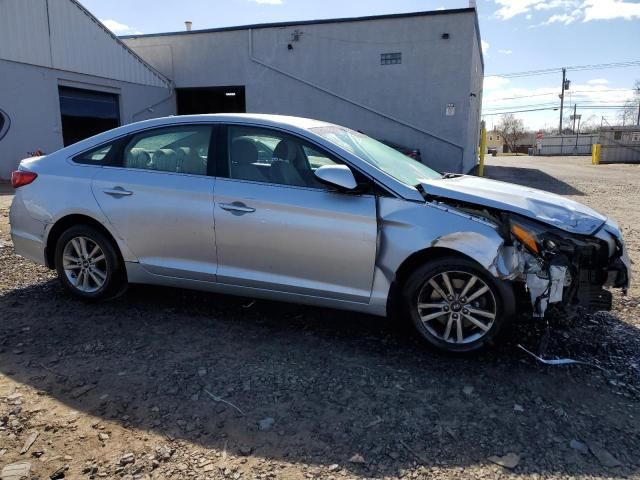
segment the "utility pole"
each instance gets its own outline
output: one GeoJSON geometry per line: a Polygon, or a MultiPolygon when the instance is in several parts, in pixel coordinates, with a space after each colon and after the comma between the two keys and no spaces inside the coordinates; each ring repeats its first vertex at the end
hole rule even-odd
{"type": "Polygon", "coordinates": [[[573,133],[575,133],[576,121],[576,111],[577,107],[575,103],[574,104],[573,122],[573,126],[572,129],[573,133]]]}
{"type": "Polygon", "coordinates": [[[563,117],[563,110],[564,96],[566,77],[566,70],[564,67],[562,70],[563,77],[562,75],[562,84],[560,98],[561,102],[560,109],[559,130],[559,134],[562,135],[563,117]]]}
{"type": "Polygon", "coordinates": [[[639,99],[638,112],[637,121],[636,125],[639,126],[640,126],[640,101],[639,99]]]}

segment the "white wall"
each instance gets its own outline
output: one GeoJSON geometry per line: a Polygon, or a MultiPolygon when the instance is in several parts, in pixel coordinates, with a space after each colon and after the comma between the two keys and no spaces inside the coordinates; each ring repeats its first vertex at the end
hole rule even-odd
{"type": "Polygon", "coordinates": [[[175,98],[171,89],[141,85],[63,71],[4,60],[0,60],[0,108],[10,117],[11,125],[5,137],[0,140],[0,178],[7,179],[18,164],[21,159],[27,157],[27,152],[39,150],[49,153],[63,147],[61,120],[58,91],[58,85],[115,93],[120,96],[120,119],[122,124],[175,113],[175,98]],[[154,111],[147,111],[150,106],[154,111]]]}
{"type": "Polygon", "coordinates": [[[249,57],[250,33],[247,29],[216,32],[197,32],[129,38],[123,40],[144,59],[174,81],[176,88],[235,85],[246,85],[247,112],[276,113],[306,116],[349,126],[375,137],[422,149],[424,163],[444,171],[468,171],[475,163],[478,120],[475,104],[471,112],[470,93],[477,89],[483,75],[476,29],[475,13],[467,12],[338,23],[328,23],[254,29],[253,34],[253,60],[249,57]],[[380,66],[380,53],[402,52],[402,65],[380,66]],[[445,116],[447,103],[455,103],[455,116],[445,116]],[[292,33],[296,30],[303,32],[299,42],[292,42],[292,33]],[[449,39],[441,39],[443,33],[449,33],[449,39]],[[287,50],[290,42],[294,49],[287,50]]]}
{"type": "Polygon", "coordinates": [[[9,60],[63,70],[76,72],[158,87],[168,86],[169,81],[147,66],[129,50],[105,27],[89,12],[74,0],[0,0],[0,59],[9,60]]]}

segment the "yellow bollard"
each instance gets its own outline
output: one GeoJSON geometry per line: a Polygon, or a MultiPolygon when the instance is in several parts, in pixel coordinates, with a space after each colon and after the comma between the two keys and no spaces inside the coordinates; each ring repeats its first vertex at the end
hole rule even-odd
{"type": "Polygon", "coordinates": [[[593,144],[592,147],[592,164],[595,165],[599,165],[600,163],[601,149],[601,144],[593,144]]]}
{"type": "Polygon", "coordinates": [[[479,177],[483,177],[484,173],[484,160],[486,149],[486,139],[487,137],[486,132],[486,128],[483,121],[483,124],[481,130],[480,153],[480,157],[478,173],[479,177]]]}

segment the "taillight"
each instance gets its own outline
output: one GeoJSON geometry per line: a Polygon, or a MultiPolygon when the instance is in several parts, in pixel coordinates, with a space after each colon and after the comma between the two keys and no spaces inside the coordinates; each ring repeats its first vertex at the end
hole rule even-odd
{"type": "Polygon", "coordinates": [[[33,182],[37,178],[37,174],[33,172],[17,170],[12,172],[11,177],[11,184],[14,189],[27,185],[33,182]]]}

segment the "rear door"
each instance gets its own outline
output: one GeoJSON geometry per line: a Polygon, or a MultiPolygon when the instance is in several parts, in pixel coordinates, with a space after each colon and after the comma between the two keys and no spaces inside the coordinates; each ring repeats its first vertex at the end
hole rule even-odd
{"type": "Polygon", "coordinates": [[[212,147],[213,126],[204,124],[196,124],[155,128],[135,134],[123,141],[119,149],[116,165],[103,167],[93,178],[92,188],[95,198],[114,229],[145,269],[154,274],[215,282],[216,263],[213,210],[213,197],[215,178],[209,174],[209,154],[212,147]]]}
{"type": "Polygon", "coordinates": [[[377,224],[374,194],[349,194],[333,191],[316,181],[312,171],[324,164],[340,163],[337,159],[303,140],[276,130],[241,126],[230,126],[219,142],[224,144],[218,159],[218,175],[215,192],[216,239],[218,259],[218,282],[350,301],[367,302],[371,292],[376,251],[377,224]]]}

